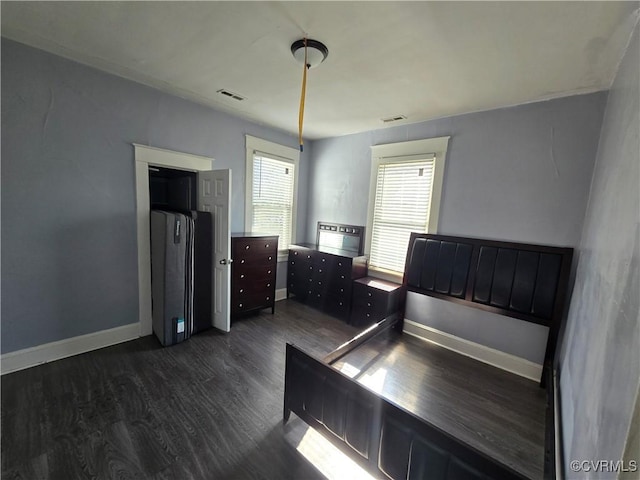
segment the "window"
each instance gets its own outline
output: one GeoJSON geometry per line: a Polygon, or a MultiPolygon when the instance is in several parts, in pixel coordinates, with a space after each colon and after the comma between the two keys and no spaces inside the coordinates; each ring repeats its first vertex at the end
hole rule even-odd
{"type": "Polygon", "coordinates": [[[369,268],[375,275],[397,281],[403,275],[409,239],[411,232],[437,232],[437,227],[445,157],[449,136],[431,139],[374,146],[372,148],[372,166],[367,235],[367,251],[369,255],[369,268]]]}
{"type": "Polygon", "coordinates": [[[297,186],[299,154],[297,149],[287,147],[246,135],[247,156],[246,171],[246,204],[245,227],[247,231],[262,233],[279,236],[280,261],[285,260],[284,256],[290,244],[295,241],[295,229],[297,186]]]}

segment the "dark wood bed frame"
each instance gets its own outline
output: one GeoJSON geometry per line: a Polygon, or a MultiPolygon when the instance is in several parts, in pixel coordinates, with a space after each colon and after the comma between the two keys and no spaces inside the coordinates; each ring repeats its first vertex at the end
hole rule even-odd
{"type": "MultiPolygon", "coordinates": [[[[284,403],[284,422],[288,420],[291,412],[328,437],[340,448],[369,471],[395,479],[525,479],[520,473],[475,449],[425,420],[391,402],[332,367],[334,363],[362,344],[392,327],[401,332],[404,312],[398,312],[367,329],[322,359],[318,359],[287,343],[284,403]]],[[[565,306],[573,249],[566,248],[438,235],[413,233],[409,243],[403,285],[407,291],[435,297],[549,327],[541,387],[547,385],[547,420],[545,440],[545,478],[555,478],[555,432],[553,400],[553,360],[565,306]]]]}

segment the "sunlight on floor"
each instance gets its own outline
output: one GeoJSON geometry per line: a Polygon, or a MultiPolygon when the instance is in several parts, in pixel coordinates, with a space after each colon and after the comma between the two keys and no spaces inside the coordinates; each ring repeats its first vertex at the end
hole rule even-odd
{"type": "Polygon", "coordinates": [[[339,370],[350,378],[354,377],[360,373],[360,369],[359,369],[352,365],[346,362],[340,367],[340,369],[339,370]]]}
{"type": "Polygon", "coordinates": [[[320,433],[309,427],[297,447],[298,451],[324,475],[329,480],[338,480],[347,478],[351,480],[375,480],[375,478],[369,474],[361,467],[336,447],[320,433]]]}
{"type": "Polygon", "coordinates": [[[365,374],[360,378],[359,383],[366,386],[377,393],[381,393],[383,390],[385,380],[387,373],[387,368],[380,368],[373,373],[369,374],[370,373],[365,374]]]}

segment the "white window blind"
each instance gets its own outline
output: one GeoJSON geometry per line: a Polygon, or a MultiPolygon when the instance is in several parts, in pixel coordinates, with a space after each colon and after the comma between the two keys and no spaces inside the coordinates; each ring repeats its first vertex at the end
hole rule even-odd
{"type": "Polygon", "coordinates": [[[433,190],[435,158],[427,158],[408,161],[390,161],[379,164],[377,174],[370,254],[370,265],[376,268],[396,272],[403,272],[404,270],[410,232],[426,232],[428,227],[429,212],[433,190]]]}
{"type": "Polygon", "coordinates": [[[269,157],[258,152],[254,152],[253,159],[253,174],[252,197],[253,217],[251,231],[279,236],[279,250],[287,249],[291,242],[292,234],[295,167],[292,162],[269,157]]]}

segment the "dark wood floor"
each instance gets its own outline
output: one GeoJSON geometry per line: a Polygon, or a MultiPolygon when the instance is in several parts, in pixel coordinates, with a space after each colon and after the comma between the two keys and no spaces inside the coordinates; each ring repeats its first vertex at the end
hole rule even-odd
{"type": "Polygon", "coordinates": [[[323,478],[284,437],[292,425],[282,426],[285,343],[289,340],[320,357],[354,335],[356,329],[290,300],[277,303],[275,316],[266,313],[234,322],[231,333],[204,332],[179,345],[162,348],[154,337],[148,337],[3,376],[1,385],[2,479],[81,479],[85,478],[220,479],[228,478],[301,479],[323,478]]]}
{"type": "Polygon", "coordinates": [[[341,359],[334,366],[396,404],[426,420],[486,454],[510,466],[528,478],[542,480],[544,463],[545,393],[537,383],[407,335],[391,332],[387,336],[368,342],[341,359]]]}
{"type": "MultiPolygon", "coordinates": [[[[297,417],[283,427],[282,414],[285,344],[289,341],[320,358],[354,335],[358,330],[289,299],[277,303],[275,315],[264,313],[235,322],[229,335],[211,331],[199,334],[181,344],[163,349],[151,336],[1,377],[2,479],[82,479],[86,478],[215,479],[237,478],[278,479],[324,479],[295,449],[303,426],[297,417]]],[[[399,404],[473,443],[485,443],[497,454],[506,456],[516,469],[536,479],[537,468],[541,468],[543,393],[536,384],[404,335],[375,341],[343,359],[353,367],[367,371],[358,378],[375,390],[375,372],[387,371],[382,392],[399,404]],[[530,439],[531,446],[514,445],[513,438],[530,439]]]]}

